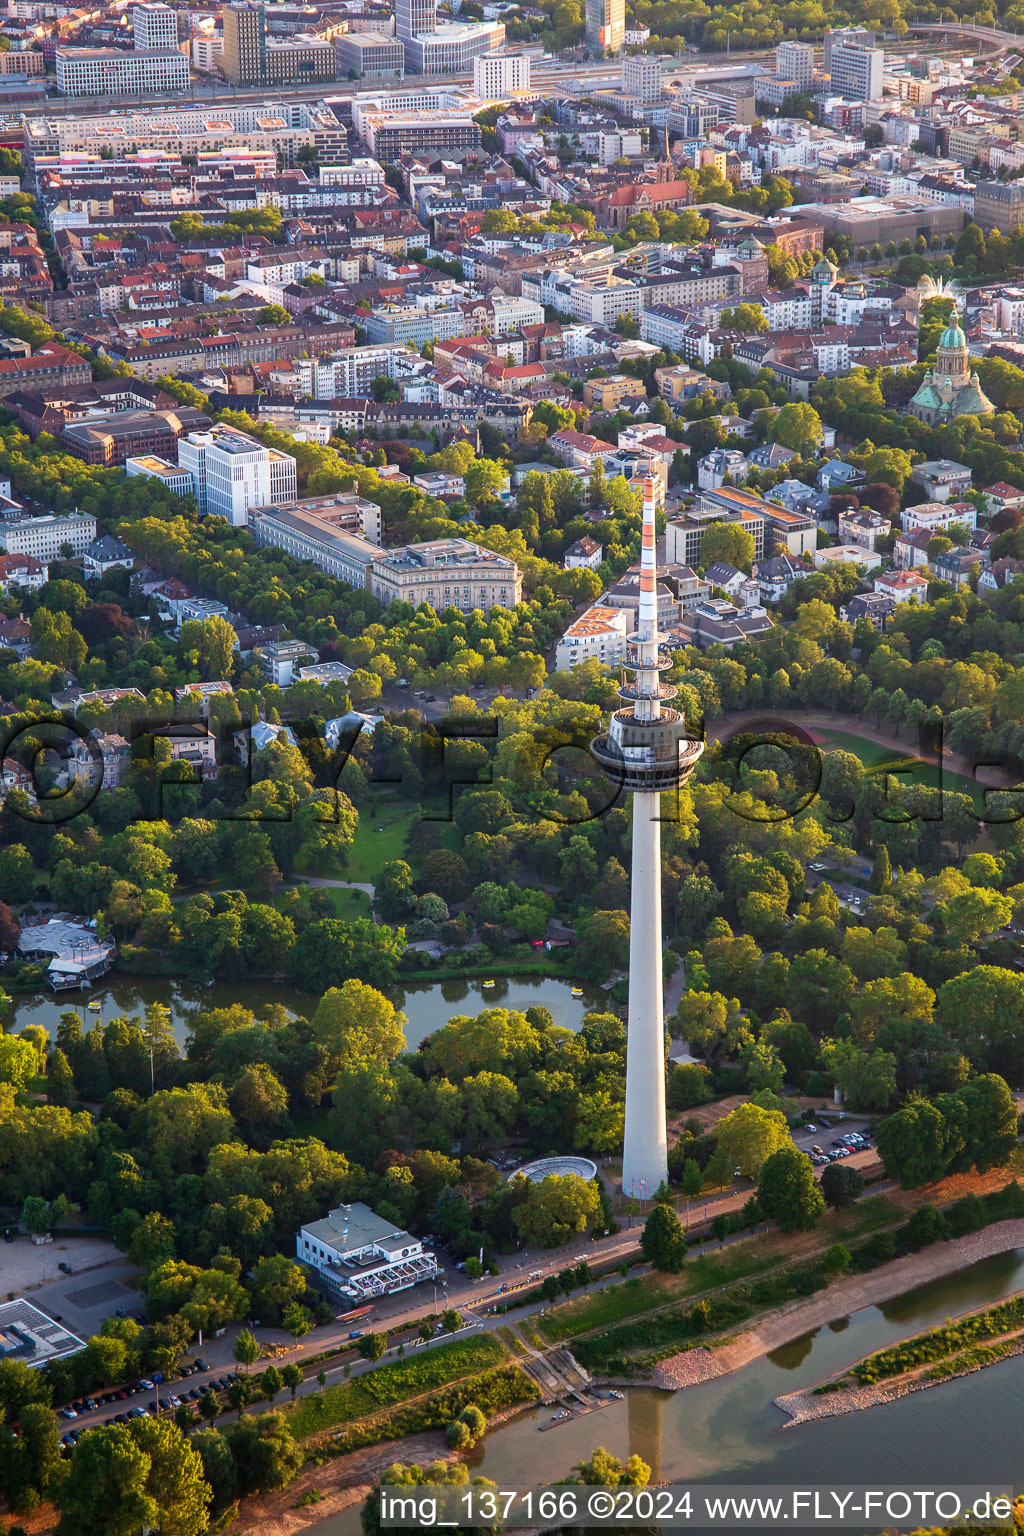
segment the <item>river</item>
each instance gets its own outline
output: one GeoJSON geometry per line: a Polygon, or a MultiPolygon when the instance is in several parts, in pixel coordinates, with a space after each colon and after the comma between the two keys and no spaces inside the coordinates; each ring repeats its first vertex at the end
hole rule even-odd
{"type": "MultiPolygon", "coordinates": [[[[236,1002],[258,1013],[268,1004],[282,1004],[297,1015],[311,1016],[318,1002],[317,995],[272,982],[215,982],[211,985],[178,982],[165,978],[128,978],[115,975],[87,993],[54,995],[49,992],[16,1001],[12,1029],[19,1030],[29,1024],[41,1024],[52,1036],[64,1011],[77,1009],[86,1027],[96,1021],[106,1022],[118,1016],[141,1016],[148,1002],[160,1002],[170,1008],[175,1037],[183,1047],[188,1034],[190,1015],[196,1010],[230,1006],[236,1002]],[[100,1002],[99,1012],[88,1012],[88,1002],[100,1002]]],[[[583,998],[572,997],[573,984],[559,979],[536,977],[516,978],[496,977],[493,987],[485,988],[482,980],[455,979],[414,985],[404,990],[391,988],[390,995],[408,1016],[407,1043],[412,1050],[456,1014],[476,1015],[487,1007],[498,1006],[522,1010],[538,1004],[549,1008],[556,1024],[578,1031],[587,1010],[607,1005],[601,992],[585,987],[583,998]]]]}
{"type": "MultiPolygon", "coordinates": [[[[1022,1417],[1011,1407],[1024,1387],[1024,1357],[1013,1358],[967,1377],[857,1414],[818,1421],[781,1433],[785,1417],[772,1400],[781,1393],[812,1384],[870,1352],[976,1306],[995,1301],[1024,1285],[1024,1249],[980,1262],[958,1274],[922,1286],[880,1306],[871,1306],[815,1331],[727,1377],[678,1394],[632,1389],[623,1402],[558,1427],[540,1439],[538,1428],[553,1412],[549,1407],[531,1409],[483,1441],[470,1458],[470,1472],[487,1476],[503,1488],[525,1487],[560,1478],[600,1445],[622,1458],[636,1452],[651,1465],[653,1479],[740,1486],[758,1484],[814,1486],[857,1483],[934,1488],[1020,1481],[1022,1417]]],[[[359,1536],[357,1508],[317,1524],[314,1536],[359,1536]]]]}

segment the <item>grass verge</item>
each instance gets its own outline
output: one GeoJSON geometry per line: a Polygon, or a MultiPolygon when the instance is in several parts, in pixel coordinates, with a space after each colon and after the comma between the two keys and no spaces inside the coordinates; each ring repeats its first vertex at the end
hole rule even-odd
{"type": "Polygon", "coordinates": [[[289,1425],[295,1438],[300,1439],[340,1424],[350,1423],[382,1409],[499,1365],[507,1356],[503,1344],[492,1333],[439,1346],[415,1357],[383,1366],[354,1380],[330,1387],[321,1394],[311,1394],[299,1400],[289,1412],[289,1425]]]}

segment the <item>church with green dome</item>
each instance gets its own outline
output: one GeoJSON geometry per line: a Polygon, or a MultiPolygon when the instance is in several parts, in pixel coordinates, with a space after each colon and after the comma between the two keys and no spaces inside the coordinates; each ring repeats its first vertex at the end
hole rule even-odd
{"type": "Polygon", "coordinates": [[[990,414],[996,409],[981,389],[977,373],[971,370],[967,340],[955,310],[938,343],[934,370],[928,371],[908,407],[909,413],[930,426],[943,425],[963,415],[990,414]]]}

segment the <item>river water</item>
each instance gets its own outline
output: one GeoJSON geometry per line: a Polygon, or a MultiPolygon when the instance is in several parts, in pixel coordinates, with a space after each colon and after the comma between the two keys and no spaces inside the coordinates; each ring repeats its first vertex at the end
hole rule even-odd
{"type": "MultiPolygon", "coordinates": [[[[652,1479],[736,1486],[759,1484],[814,1486],[853,1483],[940,1488],[983,1483],[1020,1483],[1023,1417],[1018,1407],[1024,1385],[1024,1357],[1014,1358],[962,1379],[859,1413],[814,1422],[782,1433],[785,1416],[772,1402],[777,1395],[813,1384],[866,1354],[978,1305],[993,1302],[1024,1285],[1024,1249],[977,1263],[959,1274],[923,1286],[880,1306],[871,1306],[817,1330],[728,1377],[676,1394],[640,1389],[626,1392],[626,1400],[555,1428],[541,1439],[537,1429],[551,1416],[551,1408],[533,1408],[483,1441],[470,1460],[471,1472],[487,1476],[503,1488],[527,1487],[563,1477],[599,1445],[622,1458],[636,1452],[652,1466],[652,1479]]],[[[357,1508],[317,1524],[315,1536],[359,1536],[357,1508]]]]}
{"type": "MultiPolygon", "coordinates": [[[[211,985],[178,982],[165,978],[128,978],[115,975],[89,992],[58,995],[48,993],[17,1001],[12,1027],[16,1031],[29,1024],[41,1024],[51,1035],[56,1031],[62,1011],[77,1009],[86,1027],[97,1020],[104,1022],[119,1016],[141,1016],[147,1004],[156,1000],[170,1008],[175,1035],[182,1046],[187,1038],[189,1015],[196,1010],[240,1004],[258,1013],[269,1003],[281,1004],[297,1015],[311,1016],[317,1005],[318,994],[301,991],[284,984],[215,982],[211,985]],[[88,1012],[88,1002],[100,1002],[99,1012],[88,1012]]],[[[475,1015],[489,1007],[498,1006],[521,1010],[537,1004],[549,1008],[556,1024],[578,1031],[587,1010],[602,1006],[603,993],[585,987],[583,998],[572,997],[572,983],[558,979],[535,977],[519,978],[495,977],[493,987],[484,987],[482,980],[454,979],[390,990],[391,997],[408,1016],[407,1043],[411,1049],[457,1014],[475,1015]]]]}

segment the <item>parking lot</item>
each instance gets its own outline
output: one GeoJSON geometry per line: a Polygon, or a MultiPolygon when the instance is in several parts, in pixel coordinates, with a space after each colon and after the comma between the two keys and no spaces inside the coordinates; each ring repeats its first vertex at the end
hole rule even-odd
{"type": "MultiPolygon", "coordinates": [[[[60,1263],[69,1263],[75,1272],[110,1263],[124,1264],[124,1256],[109,1239],[89,1235],[60,1237],[50,1244],[33,1244],[28,1236],[20,1235],[9,1243],[0,1243],[0,1294],[14,1293],[21,1295],[61,1280],[60,1263]]],[[[32,1298],[40,1305],[38,1296],[32,1298]]]]}
{"type": "Polygon", "coordinates": [[[818,1116],[802,1129],[793,1131],[793,1140],[799,1150],[807,1152],[813,1159],[817,1157],[816,1166],[820,1172],[826,1164],[822,1159],[830,1154],[841,1150],[842,1139],[852,1134],[866,1137],[865,1142],[852,1148],[847,1157],[831,1159],[837,1161],[848,1161],[855,1167],[862,1165],[876,1155],[873,1138],[868,1134],[866,1117],[846,1115],[840,1120],[840,1111],[818,1116]],[[816,1147],[821,1149],[819,1154],[814,1153],[816,1147]]]}
{"type": "Polygon", "coordinates": [[[82,1274],[73,1274],[41,1287],[32,1294],[33,1303],[51,1316],[59,1318],[78,1336],[87,1339],[98,1332],[104,1320],[120,1309],[129,1315],[141,1313],[145,1300],[131,1282],[138,1278],[138,1270],[124,1261],[123,1255],[119,1255],[121,1263],[108,1265],[82,1274]]]}

